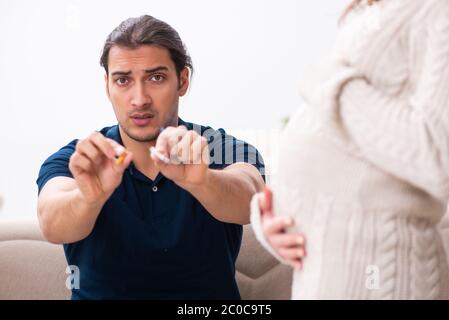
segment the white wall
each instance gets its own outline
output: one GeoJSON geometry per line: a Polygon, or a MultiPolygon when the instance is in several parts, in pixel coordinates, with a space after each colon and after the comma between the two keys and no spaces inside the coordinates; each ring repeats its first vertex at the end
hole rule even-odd
{"type": "Polygon", "coordinates": [[[0,0],[0,195],[3,199],[3,207],[0,211],[0,219],[35,219],[37,189],[35,182],[40,165],[46,157],[73,139],[83,137],[92,131],[115,123],[114,115],[104,93],[103,72],[98,62],[103,42],[110,31],[123,20],[131,16],[150,14],[167,22],[177,29],[191,53],[196,70],[190,93],[181,103],[180,115],[186,120],[224,128],[230,131],[274,129],[281,128],[281,119],[291,114],[301,103],[297,88],[298,79],[306,64],[327,53],[336,32],[338,17],[348,0],[290,0],[268,1],[257,0],[195,1],[153,1],[114,1],[0,0]]]}

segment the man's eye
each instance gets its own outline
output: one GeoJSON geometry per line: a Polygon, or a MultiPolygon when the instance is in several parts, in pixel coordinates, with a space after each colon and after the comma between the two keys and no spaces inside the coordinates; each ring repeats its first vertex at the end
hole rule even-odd
{"type": "Polygon", "coordinates": [[[151,81],[157,82],[161,82],[166,78],[163,75],[159,74],[154,74],[156,75],[152,75],[150,78],[151,81]]]}
{"type": "Polygon", "coordinates": [[[122,85],[122,86],[127,84],[128,83],[128,79],[126,78],[118,78],[116,81],[116,82],[118,85],[122,85]]]}

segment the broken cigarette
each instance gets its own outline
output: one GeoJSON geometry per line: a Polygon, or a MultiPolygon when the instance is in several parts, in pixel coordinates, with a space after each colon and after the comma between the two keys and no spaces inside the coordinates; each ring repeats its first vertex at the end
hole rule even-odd
{"type": "Polygon", "coordinates": [[[157,150],[155,147],[151,147],[150,150],[151,154],[154,155],[166,164],[168,164],[170,163],[170,159],[168,158],[157,150]]]}
{"type": "Polygon", "coordinates": [[[123,162],[126,156],[127,155],[124,154],[120,155],[117,159],[116,157],[115,162],[117,165],[121,165],[123,162]]]}
{"type": "Polygon", "coordinates": [[[116,157],[115,162],[116,165],[121,165],[126,157],[126,152],[124,148],[122,147],[119,147],[115,148],[116,157]]]}

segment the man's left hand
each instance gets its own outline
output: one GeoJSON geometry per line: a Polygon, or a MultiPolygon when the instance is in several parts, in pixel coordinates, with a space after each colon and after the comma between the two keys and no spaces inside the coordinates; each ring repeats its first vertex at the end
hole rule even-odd
{"type": "Polygon", "coordinates": [[[207,140],[195,131],[189,130],[183,126],[177,127],[168,127],[162,131],[157,140],[155,148],[161,154],[170,159],[170,163],[166,163],[160,159],[157,155],[151,153],[151,157],[157,167],[163,175],[183,188],[199,186],[207,181],[209,169],[209,150],[207,140]]]}

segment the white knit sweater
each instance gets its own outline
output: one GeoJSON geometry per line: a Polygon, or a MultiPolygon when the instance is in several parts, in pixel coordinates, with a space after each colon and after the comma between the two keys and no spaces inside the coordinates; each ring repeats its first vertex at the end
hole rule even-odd
{"type": "MultiPolygon", "coordinates": [[[[449,192],[449,0],[382,0],[371,7],[364,5],[348,16],[342,28],[331,59],[305,74],[300,88],[307,104],[305,111],[299,112],[291,119],[285,131],[280,148],[281,158],[273,180],[275,214],[291,216],[297,220],[295,230],[303,232],[307,239],[307,254],[303,270],[294,272],[292,299],[428,299],[449,298],[449,277],[446,256],[437,226],[446,209],[449,192]]],[[[261,231],[260,214],[255,196],[251,205],[251,221],[257,237],[270,252],[281,260],[267,243],[261,231]]]]}

